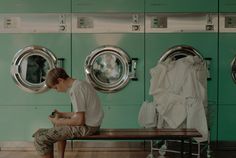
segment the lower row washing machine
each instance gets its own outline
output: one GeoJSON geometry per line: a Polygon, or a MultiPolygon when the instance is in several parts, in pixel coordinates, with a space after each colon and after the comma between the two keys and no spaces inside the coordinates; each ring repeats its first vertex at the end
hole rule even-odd
{"type": "Polygon", "coordinates": [[[33,140],[32,135],[38,128],[51,127],[51,124],[48,120],[48,115],[55,109],[66,111],[70,111],[71,109],[69,98],[64,94],[59,94],[52,91],[47,91],[44,80],[47,70],[57,65],[59,57],[64,59],[64,68],[70,73],[71,54],[70,53],[71,48],[70,41],[70,20],[60,24],[60,19],[71,19],[65,14],[45,14],[0,14],[0,21],[4,21],[4,25],[0,25],[0,34],[1,54],[0,65],[1,81],[0,85],[1,89],[0,106],[0,114],[2,118],[0,121],[1,129],[0,141],[24,141],[33,140]],[[65,30],[61,30],[61,26],[65,26],[65,30]]]}
{"type": "Polygon", "coordinates": [[[101,99],[105,114],[104,120],[102,125],[103,127],[124,128],[129,128],[138,127],[137,119],[140,106],[144,99],[144,27],[143,14],[127,13],[112,13],[108,14],[98,13],[99,14],[74,13],[72,16],[72,73],[73,77],[78,78],[83,80],[86,79],[96,88],[101,99]]]}
{"type": "Polygon", "coordinates": [[[214,141],[217,136],[217,80],[217,64],[218,60],[217,51],[217,41],[218,23],[217,25],[218,18],[217,14],[209,13],[210,14],[190,13],[180,13],[176,14],[166,13],[147,13],[145,19],[146,19],[145,24],[146,29],[145,40],[145,78],[147,79],[145,83],[145,100],[152,100],[152,96],[149,95],[150,81],[150,69],[154,67],[158,63],[160,59],[167,55],[169,53],[178,55],[182,56],[185,54],[197,54],[201,57],[207,60],[209,73],[208,80],[208,112],[211,114],[208,116],[209,120],[209,125],[211,128],[211,136],[214,141]]]}
{"type": "Polygon", "coordinates": [[[219,33],[219,109],[218,114],[219,112],[218,121],[219,122],[218,129],[218,137],[219,141],[236,141],[235,131],[236,132],[235,124],[236,100],[235,94],[236,88],[236,47],[235,43],[236,39],[236,13],[221,13],[219,23],[220,21],[219,28],[220,32],[219,33]]]}

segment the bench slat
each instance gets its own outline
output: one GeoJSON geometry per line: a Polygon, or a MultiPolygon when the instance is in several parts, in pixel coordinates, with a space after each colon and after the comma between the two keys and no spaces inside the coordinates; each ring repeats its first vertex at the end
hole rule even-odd
{"type": "Polygon", "coordinates": [[[164,139],[190,139],[194,137],[201,137],[202,135],[195,129],[101,129],[100,132],[94,135],[90,136],[84,136],[74,139],[83,140],[145,140],[164,139]]]}

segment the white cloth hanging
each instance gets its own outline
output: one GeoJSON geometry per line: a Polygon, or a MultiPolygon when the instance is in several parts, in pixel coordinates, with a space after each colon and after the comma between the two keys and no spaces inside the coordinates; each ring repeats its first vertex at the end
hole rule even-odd
{"type": "Polygon", "coordinates": [[[195,58],[192,65],[190,70],[191,70],[188,74],[185,84],[183,86],[183,94],[186,98],[187,114],[187,128],[194,128],[198,130],[202,135],[202,137],[200,138],[195,138],[195,140],[199,142],[206,141],[208,137],[208,128],[206,114],[205,109],[207,106],[207,68],[206,63],[201,61],[197,58],[195,58]]]}
{"type": "Polygon", "coordinates": [[[208,134],[207,121],[204,107],[208,106],[207,105],[207,89],[206,85],[207,79],[207,70],[205,62],[196,56],[189,56],[173,61],[167,60],[158,64],[150,70],[151,78],[150,89],[149,94],[153,96],[153,100],[157,105],[157,110],[159,115],[158,120],[159,118],[157,127],[162,127],[163,120],[167,123],[170,128],[177,128],[187,119],[187,128],[194,128],[198,129],[203,136],[199,141],[206,141],[208,134]]]}

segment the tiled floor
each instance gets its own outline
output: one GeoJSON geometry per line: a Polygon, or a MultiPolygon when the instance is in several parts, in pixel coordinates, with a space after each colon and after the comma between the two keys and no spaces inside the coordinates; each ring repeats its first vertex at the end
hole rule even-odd
{"type": "MultiPolygon", "coordinates": [[[[148,151],[67,151],[66,154],[65,158],[147,158],[147,157],[149,153],[148,151]]],[[[0,151],[0,158],[40,158],[35,151],[0,151]]],[[[230,151],[216,150],[218,151],[213,151],[212,154],[211,158],[236,158],[236,151],[230,151]]],[[[158,156],[155,152],[155,158],[180,158],[180,155],[178,154],[169,154],[163,157],[164,156],[158,156]]],[[[201,156],[201,158],[206,158],[206,156],[201,156]]],[[[194,158],[196,158],[196,156],[191,156],[194,158]]]]}
{"type": "MultiPolygon", "coordinates": [[[[65,158],[179,158],[182,156],[178,153],[174,153],[166,152],[165,156],[160,156],[158,151],[153,151],[154,157],[149,156],[150,154],[150,143],[138,142],[101,142],[75,142],[74,143],[68,142],[65,158]]],[[[5,145],[5,147],[2,146],[0,149],[0,158],[41,158],[37,154],[33,146],[32,142],[27,142],[29,143],[24,143],[24,147],[20,147],[21,144],[17,143],[13,144],[15,147],[5,145]]],[[[210,157],[207,157],[206,150],[208,146],[201,146],[201,148],[204,152],[202,153],[200,158],[231,158],[236,158],[236,144],[234,149],[229,146],[224,148],[222,145],[211,144],[210,148],[214,150],[211,151],[210,157]]],[[[168,150],[180,150],[180,146],[178,142],[168,142],[168,150]]],[[[193,153],[196,153],[197,146],[193,144],[192,149],[193,153]]],[[[186,144],[184,146],[185,151],[188,151],[190,145],[186,144]]],[[[184,158],[186,158],[189,156],[185,153],[184,158]]],[[[192,158],[199,158],[195,155],[193,155],[192,158]]],[[[55,152],[55,158],[57,158],[56,151],[55,152]]]]}
{"type": "MultiPolygon", "coordinates": [[[[117,151],[119,152],[112,151],[114,152],[109,151],[109,152],[104,151],[101,151],[97,152],[66,152],[65,157],[66,158],[144,158],[148,155],[147,154],[146,152],[127,152],[117,151]]],[[[41,158],[35,153],[37,152],[29,151],[1,151],[0,154],[0,158],[41,158]]],[[[56,154],[55,157],[56,158],[56,154]]]]}

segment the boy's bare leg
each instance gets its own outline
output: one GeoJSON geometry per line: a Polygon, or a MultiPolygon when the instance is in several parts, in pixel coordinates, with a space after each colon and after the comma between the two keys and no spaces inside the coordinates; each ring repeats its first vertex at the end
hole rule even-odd
{"type": "Polygon", "coordinates": [[[57,150],[58,156],[58,158],[64,158],[65,149],[66,145],[66,140],[62,140],[64,141],[59,141],[57,142],[58,148],[58,152],[57,150]]]}
{"type": "Polygon", "coordinates": [[[42,158],[53,158],[54,156],[53,157],[53,152],[42,156],[42,158]]]}

